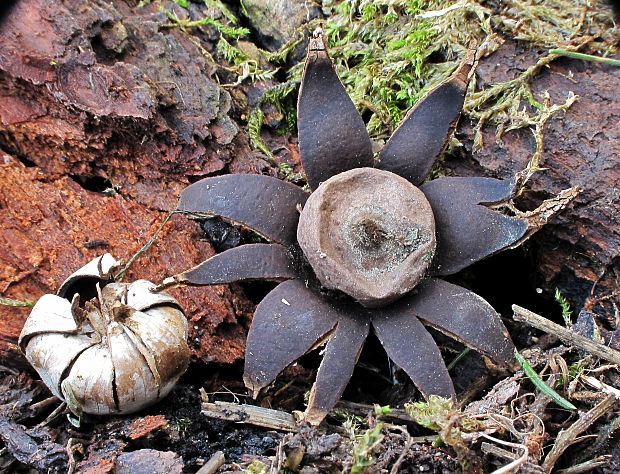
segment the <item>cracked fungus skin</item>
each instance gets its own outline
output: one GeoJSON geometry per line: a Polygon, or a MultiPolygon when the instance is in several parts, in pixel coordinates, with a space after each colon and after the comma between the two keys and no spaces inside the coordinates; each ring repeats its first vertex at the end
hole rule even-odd
{"type": "Polygon", "coordinates": [[[28,360],[54,395],[66,402],[70,410],[78,416],[82,413],[102,415],[131,413],[157,402],[169,393],[189,364],[189,349],[187,345],[187,321],[176,300],[170,294],[151,292],[155,285],[145,280],[140,280],[130,283],[112,283],[112,272],[120,264],[109,253],[97,258],[74,273],[64,282],[56,294],[46,294],[36,303],[20,334],[19,345],[28,360]]]}
{"type": "Polygon", "coordinates": [[[276,178],[256,175],[230,175],[207,178],[183,190],[179,210],[215,215],[250,228],[266,238],[269,244],[249,244],[227,250],[195,267],[165,280],[161,288],[177,285],[207,285],[253,280],[268,280],[280,283],[257,306],[247,340],[244,382],[255,397],[288,366],[318,345],[324,345],[323,356],[304,416],[306,423],[319,424],[340,398],[350,377],[371,327],[392,360],[405,371],[424,396],[455,397],[453,385],[438,348],[425,326],[433,327],[500,362],[510,362],[515,348],[497,312],[483,299],[469,290],[439,279],[524,240],[529,226],[524,220],[504,215],[490,207],[511,200],[515,191],[515,180],[447,177],[423,183],[437,157],[441,155],[460,115],[466,89],[475,61],[475,51],[470,49],[454,73],[418,101],[385,145],[375,161],[364,122],[337,77],[320,31],[311,38],[298,101],[298,128],[301,159],[312,193],[276,178]],[[299,247],[304,251],[299,262],[299,247]]]}

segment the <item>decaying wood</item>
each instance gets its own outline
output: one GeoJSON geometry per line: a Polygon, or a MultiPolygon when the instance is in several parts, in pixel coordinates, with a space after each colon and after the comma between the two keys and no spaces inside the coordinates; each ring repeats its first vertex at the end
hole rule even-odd
{"type": "Polygon", "coordinates": [[[269,428],[277,430],[293,432],[298,431],[299,427],[293,415],[285,412],[251,405],[233,403],[227,402],[217,401],[212,403],[206,402],[202,404],[202,414],[208,417],[241,423],[246,423],[269,428]]]}
{"type": "MultiPolygon", "coordinates": [[[[149,238],[175,204],[180,190],[186,186],[190,176],[204,176],[227,167],[230,172],[256,173],[259,160],[251,153],[246,135],[228,118],[232,103],[231,95],[217,84],[214,67],[185,33],[175,28],[161,30],[158,26],[168,21],[164,10],[180,8],[172,1],[135,8],[137,2],[19,0],[0,27],[0,183],[0,296],[19,300],[37,300],[42,294],[54,292],[66,276],[105,250],[126,262],[149,238]],[[30,34],[31,26],[36,25],[37,34],[30,34]]],[[[175,289],[191,321],[190,334],[196,357],[228,364],[243,357],[245,332],[238,320],[249,316],[252,306],[237,289],[175,289]]],[[[202,241],[196,225],[177,215],[166,227],[157,242],[132,268],[128,278],[161,278],[195,265],[214,254],[210,245],[202,241]]],[[[14,366],[24,361],[14,344],[29,310],[4,306],[0,314],[0,362],[14,366]]]]}
{"type": "Polygon", "coordinates": [[[612,362],[616,364],[620,364],[620,352],[570,330],[555,323],[539,315],[517,305],[513,305],[514,319],[525,323],[543,331],[546,333],[554,335],[567,344],[578,348],[595,355],[605,360],[612,362]]]}
{"type": "Polygon", "coordinates": [[[225,460],[225,454],[221,451],[216,451],[211,457],[195,474],[213,474],[224,464],[225,460]]]}

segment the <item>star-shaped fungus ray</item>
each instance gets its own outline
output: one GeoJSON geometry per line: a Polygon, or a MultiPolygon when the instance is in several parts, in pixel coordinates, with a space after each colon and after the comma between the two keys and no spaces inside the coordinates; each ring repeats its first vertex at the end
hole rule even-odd
{"type": "Polygon", "coordinates": [[[158,291],[178,285],[188,285],[195,286],[223,284],[244,281],[262,280],[273,281],[282,281],[298,277],[294,269],[292,258],[286,247],[278,244],[247,244],[227,250],[210,258],[198,265],[181,273],[165,279],[159,287],[158,291]]]}
{"type": "Polygon", "coordinates": [[[320,183],[337,174],[358,167],[373,167],[373,158],[372,145],[364,123],[355,106],[346,92],[335,71],[326,49],[325,40],[321,34],[315,34],[310,40],[309,49],[298,100],[298,128],[300,155],[310,188],[316,189],[320,183]]]}
{"type": "Polygon", "coordinates": [[[242,224],[269,240],[278,243],[288,245],[296,243],[296,232],[299,215],[297,206],[303,205],[308,198],[308,194],[295,185],[268,176],[248,174],[244,175],[229,175],[206,178],[189,186],[182,192],[178,208],[180,210],[221,217],[230,221],[242,224]]]}
{"type": "Polygon", "coordinates": [[[483,258],[522,241],[527,235],[527,221],[505,215],[493,208],[513,198],[516,182],[485,178],[441,178],[416,187],[425,178],[455,127],[476,56],[471,48],[454,74],[424,96],[387,143],[377,167],[373,168],[372,147],[362,119],[336,75],[320,30],[311,38],[298,105],[298,123],[301,160],[314,193],[310,196],[294,186],[265,176],[233,175],[204,179],[182,193],[179,209],[214,215],[248,226],[275,243],[241,246],[218,255],[166,282],[202,285],[253,279],[284,280],[257,306],[247,339],[244,382],[254,396],[273,382],[283,370],[313,348],[325,344],[323,357],[305,414],[305,421],[317,426],[341,397],[355,366],[371,323],[387,353],[409,376],[424,395],[456,396],[440,351],[424,323],[502,362],[511,361],[514,347],[498,314],[481,297],[459,286],[429,277],[451,274],[483,258]],[[349,295],[349,301],[326,296],[305,284],[306,277],[324,288],[349,295]],[[390,293],[358,291],[362,286],[384,281],[391,282],[390,293]],[[304,255],[292,265],[286,246],[297,243],[304,255]],[[406,212],[424,207],[424,212],[406,212]],[[304,206],[299,218],[297,207],[304,206]]]}
{"type": "Polygon", "coordinates": [[[513,245],[523,237],[528,229],[528,223],[524,220],[507,216],[482,204],[495,204],[508,201],[515,193],[515,180],[499,180],[491,178],[473,177],[447,177],[437,179],[424,184],[420,188],[430,203],[434,214],[437,236],[437,251],[430,270],[431,275],[450,275],[484,258],[513,245]]]}
{"type": "Polygon", "coordinates": [[[244,381],[255,397],[262,388],[273,382],[282,371],[306,353],[322,344],[326,344],[323,357],[305,414],[306,421],[317,425],[339,400],[350,378],[368,333],[369,317],[365,309],[357,304],[343,305],[323,298],[308,288],[299,280],[292,280],[280,284],[263,299],[256,309],[247,340],[244,374],[244,381]]]}
{"type": "Polygon", "coordinates": [[[427,177],[435,161],[446,148],[449,138],[454,130],[461,112],[470,76],[473,72],[475,61],[475,49],[472,45],[461,64],[451,76],[423,96],[408,113],[386,144],[380,154],[380,159],[376,167],[385,170],[390,171],[407,179],[413,184],[417,186],[427,177]]]}
{"type": "Polygon", "coordinates": [[[410,309],[407,297],[385,308],[374,309],[372,322],[375,333],[392,361],[407,373],[418,389],[426,396],[433,394],[442,396],[446,398],[455,398],[455,391],[447,369],[439,349],[433,338],[416,316],[410,309]]]}
{"type": "Polygon", "coordinates": [[[311,390],[307,408],[304,414],[304,421],[314,425],[319,424],[340,399],[351,377],[369,331],[369,319],[361,306],[353,305],[346,307],[332,304],[332,308],[338,309],[339,315],[338,323],[332,336],[327,343],[314,385],[311,390]]]}
{"type": "Polygon", "coordinates": [[[462,287],[437,279],[426,279],[415,290],[400,300],[397,304],[402,305],[400,311],[418,317],[431,326],[471,347],[488,355],[495,360],[508,363],[512,360],[515,348],[505,327],[500,317],[490,304],[480,296],[462,287]]]}
{"type": "Polygon", "coordinates": [[[323,300],[306,288],[301,280],[292,280],[280,284],[265,297],[257,306],[249,332],[247,342],[244,375],[244,382],[255,397],[261,389],[268,385],[286,368],[307,352],[324,342],[328,333],[334,329],[338,320],[337,310],[332,307],[331,302],[323,300]]]}

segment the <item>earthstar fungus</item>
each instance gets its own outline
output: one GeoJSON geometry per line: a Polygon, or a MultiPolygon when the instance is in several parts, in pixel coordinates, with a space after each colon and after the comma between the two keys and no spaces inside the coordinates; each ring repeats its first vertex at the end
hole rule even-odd
{"type": "Polygon", "coordinates": [[[53,394],[66,402],[74,414],[86,413],[103,415],[132,413],[156,402],[167,395],[189,364],[189,349],[186,342],[188,330],[186,317],[173,297],[163,292],[153,293],[154,284],[145,280],[138,280],[129,284],[113,282],[112,273],[120,264],[109,253],[97,258],[74,273],[63,283],[56,294],[46,294],[37,301],[22,330],[19,340],[20,347],[53,394]]]}
{"type": "Polygon", "coordinates": [[[424,325],[431,326],[501,362],[512,361],[514,346],[497,312],[483,299],[469,290],[436,278],[449,275],[503,249],[517,245],[526,235],[528,224],[525,220],[504,215],[488,206],[509,201],[515,193],[515,180],[442,177],[422,184],[436,159],[441,155],[458,120],[475,60],[475,51],[469,49],[458,69],[446,80],[423,96],[400,124],[375,161],[364,122],[337,77],[320,31],[311,38],[298,103],[299,152],[312,194],[277,178],[255,175],[230,175],[207,178],[188,187],[181,195],[179,210],[218,216],[256,231],[271,243],[245,245],[228,250],[183,273],[167,278],[161,288],[180,284],[205,285],[252,280],[268,280],[280,282],[257,306],[247,340],[244,382],[255,396],[298,358],[318,345],[325,344],[323,356],[304,416],[307,422],[318,425],[338,401],[348,382],[371,326],[391,359],[404,370],[424,395],[456,396],[440,351],[424,325]]]}

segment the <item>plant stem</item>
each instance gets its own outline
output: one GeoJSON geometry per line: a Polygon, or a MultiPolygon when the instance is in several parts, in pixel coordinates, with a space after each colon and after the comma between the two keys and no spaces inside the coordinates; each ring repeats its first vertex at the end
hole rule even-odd
{"type": "Polygon", "coordinates": [[[551,54],[555,54],[572,58],[598,62],[615,66],[620,66],[620,60],[611,58],[597,56],[576,52],[559,49],[552,49],[548,52],[551,54]]]}
{"type": "Polygon", "coordinates": [[[452,370],[460,361],[464,357],[472,350],[468,347],[467,347],[462,351],[451,361],[447,367],[448,371],[452,370]]]}
{"type": "Polygon", "coordinates": [[[17,307],[29,307],[29,308],[33,307],[35,303],[34,301],[26,300],[22,301],[9,298],[0,297],[0,305],[6,306],[17,307]]]}
{"type": "Polygon", "coordinates": [[[141,255],[147,251],[154,242],[167,223],[174,214],[183,213],[187,213],[184,211],[176,210],[170,212],[163,221],[159,227],[149,241],[137,252],[136,252],[123,268],[114,276],[114,280],[117,282],[121,281],[124,276],[133,264],[141,255]]]}

